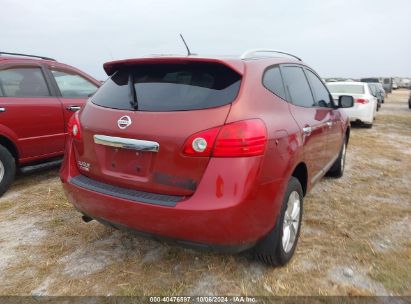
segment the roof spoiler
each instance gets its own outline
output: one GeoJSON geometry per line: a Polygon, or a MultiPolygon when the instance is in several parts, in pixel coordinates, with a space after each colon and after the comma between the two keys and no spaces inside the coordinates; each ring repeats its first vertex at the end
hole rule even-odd
{"type": "Polygon", "coordinates": [[[128,66],[140,64],[166,63],[181,63],[194,62],[213,63],[222,64],[228,67],[233,70],[240,75],[244,75],[244,63],[237,59],[219,59],[209,58],[187,57],[180,57],[164,56],[162,57],[145,57],[141,58],[129,59],[114,61],[104,63],[103,67],[108,76],[112,75],[123,66],[128,66]]]}

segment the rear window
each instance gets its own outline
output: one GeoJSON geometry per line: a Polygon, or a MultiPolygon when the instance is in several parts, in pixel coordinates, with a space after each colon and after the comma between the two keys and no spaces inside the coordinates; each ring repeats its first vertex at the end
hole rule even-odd
{"type": "Polygon", "coordinates": [[[327,86],[331,93],[340,93],[359,94],[363,94],[365,93],[364,89],[364,85],[360,85],[342,84],[327,84],[327,86]]]}
{"type": "Polygon", "coordinates": [[[179,64],[148,64],[138,65],[122,70],[117,71],[96,93],[92,98],[92,102],[100,106],[124,110],[155,111],[174,111],[204,109],[230,104],[236,97],[240,88],[241,76],[227,67],[219,64],[194,62],[179,64]]]}

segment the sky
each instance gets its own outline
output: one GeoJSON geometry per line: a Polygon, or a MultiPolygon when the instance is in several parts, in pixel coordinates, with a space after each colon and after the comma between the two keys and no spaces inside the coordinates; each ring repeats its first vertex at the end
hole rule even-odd
{"type": "Polygon", "coordinates": [[[101,80],[108,78],[101,67],[107,61],[156,54],[187,54],[179,35],[183,34],[192,52],[202,55],[239,55],[248,49],[267,48],[290,52],[300,57],[323,77],[349,77],[356,78],[372,76],[411,76],[411,31],[410,22],[411,0],[247,0],[209,0],[205,1],[185,0],[119,0],[115,1],[91,0],[38,0],[34,1],[0,0],[0,51],[17,52],[47,56],[76,67],[101,80]]]}

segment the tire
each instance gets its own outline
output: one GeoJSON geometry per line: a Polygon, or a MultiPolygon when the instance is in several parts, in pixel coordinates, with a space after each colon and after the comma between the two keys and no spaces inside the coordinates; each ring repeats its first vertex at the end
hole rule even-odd
{"type": "Polygon", "coordinates": [[[7,191],[10,185],[14,179],[16,171],[16,167],[15,160],[11,154],[6,148],[1,145],[0,146],[0,197],[7,191]]]}
{"type": "Polygon", "coordinates": [[[300,182],[295,177],[291,177],[288,183],[282,204],[281,209],[276,221],[274,228],[257,244],[253,250],[254,258],[259,261],[272,266],[281,266],[286,264],[292,257],[298,242],[301,226],[303,207],[303,192],[300,182]],[[288,231],[286,235],[284,233],[288,231]]]}
{"type": "Polygon", "coordinates": [[[346,139],[344,137],[344,141],[339,153],[338,157],[332,166],[327,173],[327,176],[338,178],[342,177],[344,172],[345,166],[346,151],[347,145],[346,139]]]}
{"type": "Polygon", "coordinates": [[[362,125],[366,128],[371,129],[373,127],[373,123],[365,123],[362,125]]]}

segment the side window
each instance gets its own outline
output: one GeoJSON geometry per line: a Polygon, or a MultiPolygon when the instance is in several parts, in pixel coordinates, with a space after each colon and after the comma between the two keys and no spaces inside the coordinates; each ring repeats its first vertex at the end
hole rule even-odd
{"type": "Polygon", "coordinates": [[[286,99],[285,91],[282,78],[279,67],[274,67],[269,69],[264,73],[263,80],[263,85],[270,91],[283,99],[286,99]]]}
{"type": "Polygon", "coordinates": [[[52,73],[55,79],[61,93],[63,97],[70,98],[85,98],[89,96],[95,92],[98,87],[92,83],[81,76],[77,74],[71,72],[56,70],[51,70],[52,73]]]}
{"type": "Polygon", "coordinates": [[[40,68],[11,68],[13,69],[0,70],[0,77],[1,95],[9,97],[40,97],[51,96],[49,91],[44,77],[42,72],[40,68]]]}
{"type": "Polygon", "coordinates": [[[306,69],[307,75],[315,96],[315,102],[316,106],[323,107],[329,107],[329,108],[333,107],[333,103],[330,97],[330,95],[328,91],[321,80],[312,72],[311,71],[306,69]]]}
{"type": "Polygon", "coordinates": [[[290,99],[292,103],[298,106],[307,107],[311,107],[315,106],[314,100],[308,83],[306,77],[302,68],[293,66],[286,66],[282,68],[282,73],[286,90],[290,99]]]}

